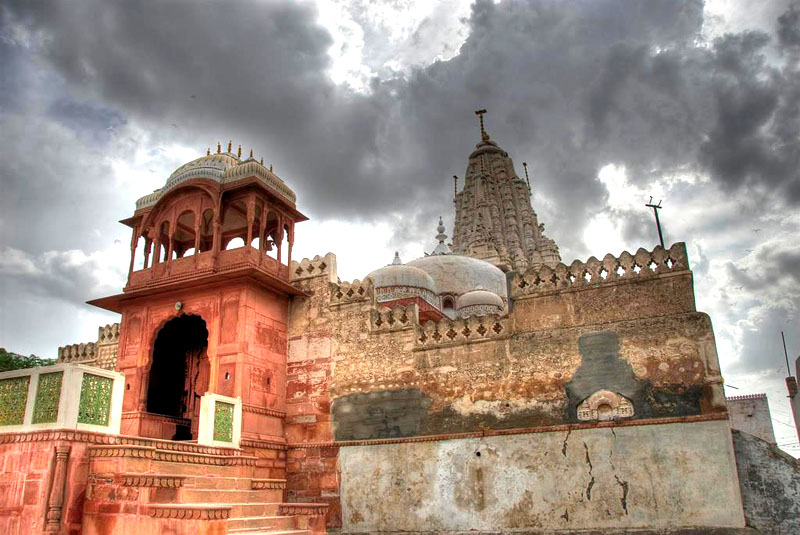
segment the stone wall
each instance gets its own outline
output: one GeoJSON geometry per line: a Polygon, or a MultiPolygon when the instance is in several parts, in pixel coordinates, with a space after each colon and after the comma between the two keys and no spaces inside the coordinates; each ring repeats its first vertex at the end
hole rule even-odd
{"type": "Polygon", "coordinates": [[[632,419],[694,415],[725,411],[712,327],[707,315],[695,311],[691,275],[681,243],[668,250],[642,251],[619,260],[629,271],[602,278],[603,269],[615,270],[612,260],[571,266],[583,282],[569,280],[569,269],[547,287],[534,285],[537,277],[558,271],[548,268],[513,279],[518,290],[509,316],[479,316],[419,324],[417,308],[412,304],[390,309],[377,305],[370,282],[340,283],[335,275],[335,260],[330,256],[292,265],[296,284],[313,297],[293,301],[290,312],[288,402],[294,405],[286,424],[293,425],[292,441],[361,440],[562,424],[579,421],[577,406],[596,391],[611,391],[633,407],[632,419]],[[636,274],[631,266],[641,265],[648,271],[636,274]]]}
{"type": "Polygon", "coordinates": [[[755,436],[773,444],[776,444],[768,402],[766,394],[749,395],[726,397],[726,403],[732,428],[755,436]]]}
{"type": "MultiPolygon", "coordinates": [[[[291,263],[292,281],[310,297],[293,299],[289,309],[286,434],[288,443],[287,494],[293,499],[329,503],[329,528],[341,525],[340,500],[349,475],[341,468],[342,455],[335,455],[341,444],[420,437],[438,440],[445,434],[481,433],[606,420],[633,422],[703,417],[725,418],[725,407],[712,327],[708,316],[695,310],[692,280],[683,243],[666,250],[661,248],[597,260],[541,268],[510,276],[512,301],[509,314],[419,322],[419,311],[413,303],[389,309],[377,303],[370,281],[341,282],[336,275],[336,260],[333,254],[291,263]],[[326,448],[326,454],[305,446],[317,444],[326,448]]],[[[398,467],[410,461],[397,458],[398,467]]]]}
{"type": "Polygon", "coordinates": [[[338,451],[341,476],[342,533],[415,532],[486,530],[495,533],[516,530],[596,530],[615,529],[740,528],[744,526],[729,427],[726,420],[649,425],[627,425],[604,428],[575,428],[547,432],[428,441],[410,440],[392,444],[344,446],[338,451]]]}
{"type": "Polygon", "coordinates": [[[733,431],[733,440],[744,508],[747,524],[763,533],[778,535],[795,535],[800,532],[800,462],[783,452],[774,445],[746,433],[733,431]]]}

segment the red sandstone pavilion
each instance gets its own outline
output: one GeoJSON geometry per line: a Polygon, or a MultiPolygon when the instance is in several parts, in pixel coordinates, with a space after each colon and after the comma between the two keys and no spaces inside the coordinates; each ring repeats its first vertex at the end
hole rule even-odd
{"type": "Polygon", "coordinates": [[[132,228],[130,271],[123,292],[90,303],[121,314],[121,323],[101,328],[98,342],[60,348],[56,366],[0,373],[0,529],[9,534],[255,534],[524,532],[693,533],[791,533],[800,528],[797,512],[800,467],[766,441],[731,430],[709,317],[695,310],[692,275],[684,244],[564,264],[532,208],[530,182],[517,176],[512,159],[485,131],[481,117],[481,139],[469,158],[462,191],[456,191],[456,224],[451,245],[440,221],[433,252],[405,264],[398,258],[359,281],[339,281],[334,254],[293,262],[294,225],[305,220],[292,190],[263,163],[221,147],[176,169],[161,189],[138,200],[134,214],[121,222],[132,228]]]}

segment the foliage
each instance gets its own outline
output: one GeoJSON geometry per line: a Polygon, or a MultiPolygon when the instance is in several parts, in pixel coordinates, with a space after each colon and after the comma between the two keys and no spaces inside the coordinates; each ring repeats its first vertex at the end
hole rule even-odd
{"type": "Polygon", "coordinates": [[[55,359],[44,359],[35,355],[25,356],[10,352],[3,348],[0,348],[0,372],[33,367],[47,366],[55,364],[55,359]]]}

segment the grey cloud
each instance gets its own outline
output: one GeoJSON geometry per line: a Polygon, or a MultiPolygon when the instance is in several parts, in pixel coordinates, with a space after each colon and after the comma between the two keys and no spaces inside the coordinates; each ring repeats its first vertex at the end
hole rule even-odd
{"type": "MultiPolygon", "coordinates": [[[[577,226],[587,221],[604,189],[595,179],[599,167],[610,162],[625,164],[633,181],[645,185],[678,168],[709,173],[731,191],[764,186],[784,192],[793,203],[800,199],[791,135],[796,131],[796,85],[791,71],[769,67],[762,58],[771,41],[766,34],[753,33],[724,37],[709,49],[695,45],[703,26],[703,2],[686,0],[557,2],[553,0],[492,2],[480,0],[473,5],[468,38],[454,58],[415,69],[406,77],[373,81],[371,95],[356,95],[332,84],[325,74],[330,36],[313,22],[316,14],[306,4],[238,2],[223,10],[201,2],[76,4],[24,3],[12,9],[16,22],[36,30],[39,53],[77,89],[97,95],[106,106],[119,108],[131,120],[201,148],[222,135],[252,142],[298,192],[302,207],[318,217],[376,220],[405,213],[410,226],[402,231],[424,232],[425,223],[449,208],[451,174],[463,174],[467,154],[477,137],[472,109],[488,107],[490,132],[518,161],[535,161],[534,185],[560,209],[544,222],[566,250],[582,250],[577,226]]],[[[791,26],[790,15],[781,22],[784,35],[791,26]]]]}

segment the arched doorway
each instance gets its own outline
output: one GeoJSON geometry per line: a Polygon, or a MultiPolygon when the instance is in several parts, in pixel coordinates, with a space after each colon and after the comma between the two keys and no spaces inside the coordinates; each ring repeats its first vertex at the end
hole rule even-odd
{"type": "Polygon", "coordinates": [[[205,321],[201,317],[193,315],[181,315],[167,322],[159,331],[154,344],[152,364],[149,375],[147,403],[147,412],[183,420],[178,422],[173,440],[190,440],[197,437],[197,432],[200,407],[200,398],[208,390],[210,369],[206,350],[208,343],[208,332],[205,321]]]}

